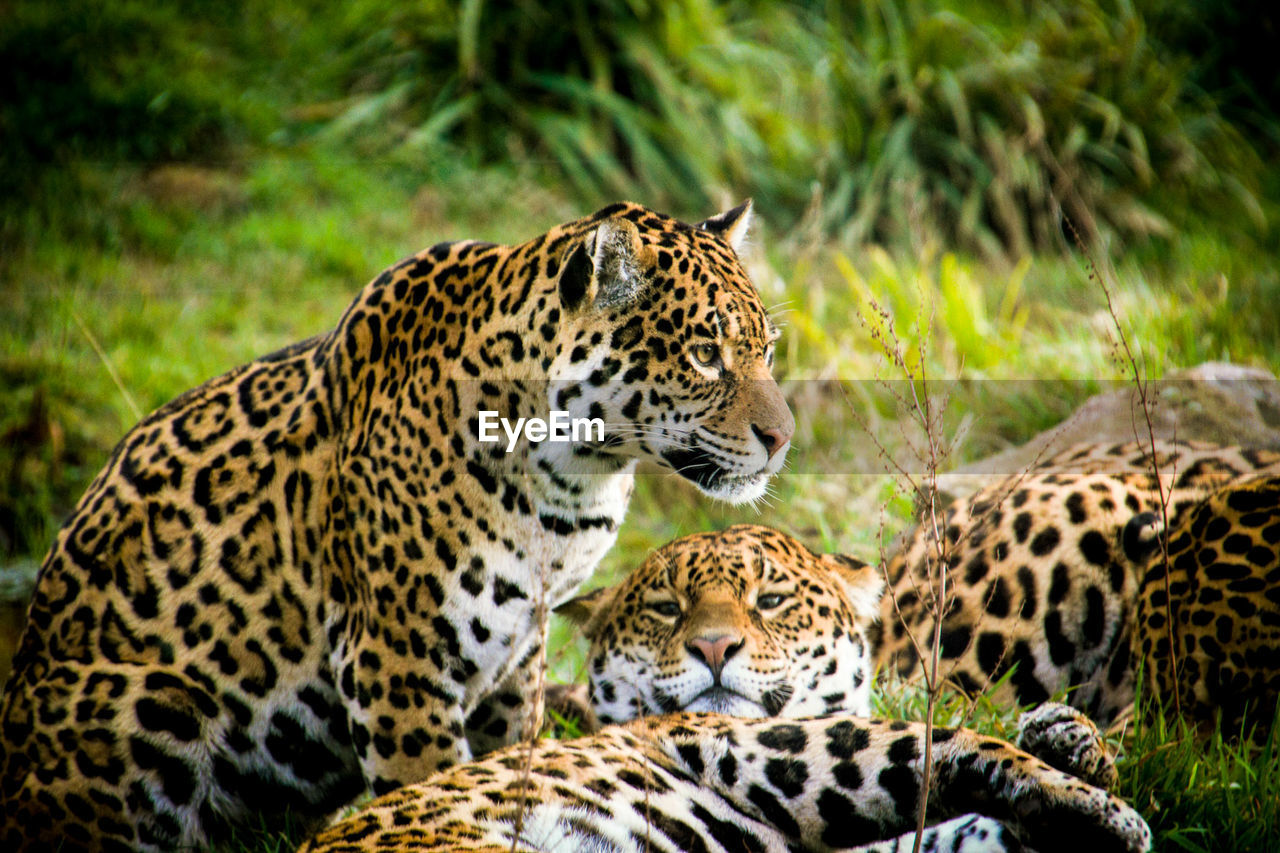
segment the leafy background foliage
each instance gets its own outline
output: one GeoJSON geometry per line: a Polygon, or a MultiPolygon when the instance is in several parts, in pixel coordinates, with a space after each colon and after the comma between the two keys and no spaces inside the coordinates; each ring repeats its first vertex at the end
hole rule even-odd
{"type": "MultiPolygon", "coordinates": [[[[816,199],[824,226],[848,241],[894,239],[922,227],[965,249],[1016,255],[1060,246],[1060,206],[1083,228],[1094,224],[1128,240],[1170,232],[1174,224],[1154,201],[1176,195],[1192,215],[1229,208],[1256,227],[1261,221],[1256,151],[1194,83],[1190,57],[1157,41],[1142,10],[1130,3],[1081,2],[973,4],[893,0],[858,3],[715,3],[704,0],[485,4],[474,1],[391,16],[387,38],[395,46],[372,65],[373,92],[355,100],[341,122],[347,128],[400,125],[381,141],[404,154],[447,141],[484,160],[525,155],[550,159],[584,195],[596,197],[638,191],[661,204],[702,208],[709,189],[731,187],[757,195],[764,208],[794,220],[816,199]]],[[[1186,17],[1168,15],[1170,33],[1196,44],[1186,17]]]]}

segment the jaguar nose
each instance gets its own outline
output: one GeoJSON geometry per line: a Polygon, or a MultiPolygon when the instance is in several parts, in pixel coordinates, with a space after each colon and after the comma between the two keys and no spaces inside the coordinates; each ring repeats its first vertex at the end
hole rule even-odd
{"type": "Polygon", "coordinates": [[[760,439],[771,459],[792,438],[794,427],[785,429],[777,427],[765,429],[753,425],[754,434],[760,439]]]}
{"type": "Polygon", "coordinates": [[[744,643],[740,637],[730,634],[695,638],[686,643],[686,648],[694,657],[699,659],[710,668],[717,683],[719,682],[721,672],[726,661],[737,653],[742,647],[744,643]]]}

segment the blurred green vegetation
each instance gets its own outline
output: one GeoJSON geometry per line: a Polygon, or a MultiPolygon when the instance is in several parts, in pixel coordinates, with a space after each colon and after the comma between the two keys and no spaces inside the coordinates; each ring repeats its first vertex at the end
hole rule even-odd
{"type": "Polygon", "coordinates": [[[534,2],[319,3],[166,3],[17,0],[0,38],[0,56],[13,74],[0,119],[6,142],[0,169],[9,190],[38,188],[41,174],[82,158],[139,161],[234,159],[238,146],[328,142],[416,169],[444,157],[474,166],[528,159],[549,165],[584,200],[634,194],[660,206],[699,211],[727,190],[753,195],[780,227],[810,216],[851,246],[868,239],[905,245],[933,234],[952,246],[992,256],[1061,247],[1063,212],[1087,238],[1168,236],[1205,215],[1256,237],[1265,235],[1268,166],[1276,157],[1276,75],[1269,51],[1276,13],[1260,2],[1242,9],[1154,0],[1051,0],[1047,2],[924,0],[734,2],[621,0],[534,2]]]}
{"type": "MultiPolygon", "coordinates": [[[[1110,273],[1117,310],[1150,375],[1216,358],[1280,370],[1280,265],[1276,251],[1280,156],[1274,11],[1264,3],[960,0],[490,2],[136,2],[9,0],[0,14],[0,372],[0,561],[37,559],[112,447],[139,415],[232,366],[330,327],[357,289],[387,264],[440,239],[520,241],[622,196],[692,219],[754,195],[760,217],[747,267],[785,329],[777,371],[800,419],[791,464],[760,508],[715,506],[667,473],[643,475],[619,541],[600,569],[603,583],[670,538],[740,521],[775,523],[815,546],[875,559],[907,522],[912,499],[875,470],[868,430],[891,449],[902,442],[902,418],[866,379],[893,376],[864,324],[872,298],[887,309],[911,357],[935,378],[1076,380],[1050,396],[981,390],[948,415],[958,463],[1025,439],[1063,418],[1100,383],[1120,378],[1104,301],[1061,217],[1065,213],[1110,273]]],[[[1247,838],[1212,821],[1245,819],[1195,798],[1159,798],[1159,831],[1171,847],[1213,849],[1212,838],[1247,838]]],[[[1208,792],[1236,784],[1252,759],[1244,754],[1182,780],[1208,792]]],[[[570,628],[554,626],[552,671],[563,680],[579,673],[582,652],[570,628]]],[[[1140,748],[1140,756],[1169,750],[1164,733],[1140,748]]],[[[977,722],[1003,732],[987,708],[977,722]]],[[[884,710],[910,714],[906,696],[884,710]]]]}
{"type": "MultiPolygon", "coordinates": [[[[412,7],[387,19],[387,52],[368,69],[370,91],[354,98],[328,131],[371,140],[381,152],[409,158],[451,146],[484,163],[528,156],[552,162],[582,196],[597,198],[637,193],[657,204],[701,210],[714,191],[730,187],[755,196],[781,225],[813,212],[827,231],[850,242],[907,240],[924,231],[955,245],[992,255],[1058,247],[1064,240],[1059,217],[1064,211],[1091,240],[1101,231],[1130,240],[1172,233],[1177,216],[1226,215],[1256,232],[1263,227],[1260,154],[1193,81],[1195,39],[1187,19],[1125,2],[954,3],[943,0],[872,0],[868,2],[748,2],[610,0],[496,4],[473,1],[412,7]],[[1169,21],[1170,45],[1151,33],[1146,18],[1169,21]]],[[[1265,44],[1252,42],[1257,58],[1267,55],[1265,44]]]]}

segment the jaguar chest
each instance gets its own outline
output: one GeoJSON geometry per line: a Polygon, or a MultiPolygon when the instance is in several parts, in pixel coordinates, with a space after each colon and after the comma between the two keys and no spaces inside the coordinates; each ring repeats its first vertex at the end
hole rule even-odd
{"type": "Polygon", "coordinates": [[[504,511],[500,505],[486,506],[488,527],[501,533],[495,537],[470,535],[471,544],[456,555],[456,568],[442,571],[431,583],[438,584],[442,600],[427,626],[435,636],[426,653],[432,664],[460,688],[463,708],[468,709],[512,672],[543,643],[551,610],[576,593],[614,542],[624,514],[631,486],[631,472],[601,479],[588,507],[568,512],[562,503],[530,500],[531,512],[504,511]]]}

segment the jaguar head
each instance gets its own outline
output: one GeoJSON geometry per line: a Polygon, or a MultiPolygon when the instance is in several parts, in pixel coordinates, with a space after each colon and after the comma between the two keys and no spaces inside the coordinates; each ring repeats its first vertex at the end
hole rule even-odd
{"type": "Polygon", "coordinates": [[[605,424],[603,440],[580,445],[575,452],[654,461],[692,482],[706,494],[736,504],[761,498],[771,476],[781,470],[796,423],[771,372],[778,333],[738,258],[750,221],[752,204],[748,203],[691,226],[635,205],[615,205],[580,223],[580,234],[566,250],[557,272],[563,327],[552,369],[552,406],[580,418],[597,418],[605,424]]]}
{"type": "Polygon", "coordinates": [[[590,592],[560,606],[557,611],[579,625],[590,642],[587,663],[592,705],[601,722],[617,722],[644,715],[684,711],[710,711],[748,717],[777,716],[801,717],[834,712],[869,714],[871,663],[866,629],[877,617],[883,579],[875,568],[841,554],[816,555],[791,537],[766,527],[739,524],[722,532],[691,535],[662,546],[620,584],[590,592]]]}

